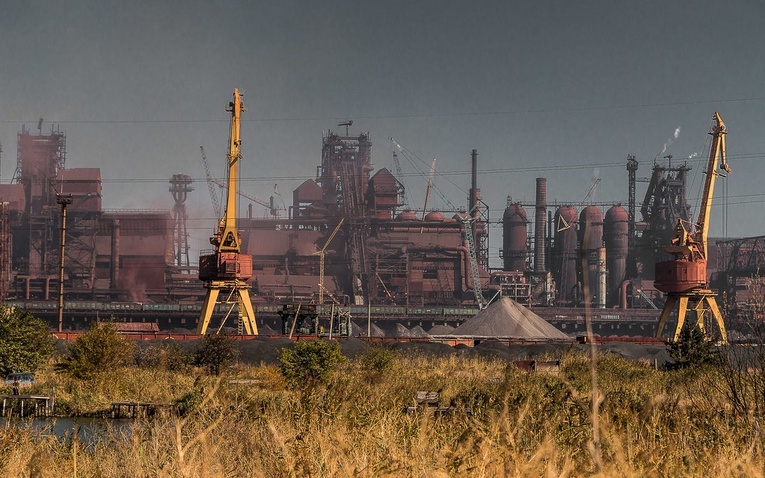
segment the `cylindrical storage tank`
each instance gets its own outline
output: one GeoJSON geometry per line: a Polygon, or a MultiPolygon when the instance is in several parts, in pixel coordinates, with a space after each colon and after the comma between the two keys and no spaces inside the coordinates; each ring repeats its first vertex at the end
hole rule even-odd
{"type": "Polygon", "coordinates": [[[577,277],[577,211],[573,206],[565,205],[557,209],[554,216],[554,230],[553,265],[553,274],[557,289],[557,301],[559,305],[572,305],[577,299],[576,295],[577,277]]]}
{"type": "Polygon", "coordinates": [[[578,261],[580,268],[580,276],[582,280],[583,297],[593,305],[598,303],[599,265],[599,251],[603,246],[603,215],[601,210],[597,206],[590,205],[583,209],[579,217],[579,239],[583,256],[585,259],[586,265],[582,261],[578,261]]]}
{"type": "Polygon", "coordinates": [[[628,250],[628,213],[622,206],[616,205],[610,208],[606,213],[604,221],[604,241],[607,252],[606,261],[606,266],[608,271],[607,288],[607,306],[616,306],[619,302],[619,292],[621,284],[626,279],[626,270],[628,250]]]}
{"type": "Polygon", "coordinates": [[[425,221],[444,222],[445,218],[443,214],[437,211],[433,211],[425,215],[425,221]]]}
{"type": "Polygon", "coordinates": [[[417,216],[414,212],[410,211],[403,211],[397,215],[396,220],[401,221],[413,221],[417,220],[417,216]]]}
{"type": "Polygon", "coordinates": [[[508,204],[504,212],[503,219],[503,271],[525,271],[526,267],[527,247],[526,239],[527,237],[527,214],[519,202],[514,204],[508,204]]]}

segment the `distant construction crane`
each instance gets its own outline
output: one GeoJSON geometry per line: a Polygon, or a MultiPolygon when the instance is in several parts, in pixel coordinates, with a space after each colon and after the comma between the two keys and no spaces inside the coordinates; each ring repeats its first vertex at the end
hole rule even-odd
{"type": "Polygon", "coordinates": [[[319,283],[318,282],[319,290],[319,305],[323,304],[324,292],[325,288],[324,284],[325,270],[325,252],[327,248],[332,241],[344,222],[345,218],[341,218],[334,230],[332,232],[322,248],[316,253],[320,256],[320,260],[319,283]]]}
{"type": "Polygon", "coordinates": [[[200,146],[202,161],[205,169],[206,179],[211,200],[214,212],[216,218],[221,218],[221,211],[220,204],[217,193],[215,189],[215,184],[218,184],[211,174],[207,160],[204,148],[203,146],[200,146]]]}

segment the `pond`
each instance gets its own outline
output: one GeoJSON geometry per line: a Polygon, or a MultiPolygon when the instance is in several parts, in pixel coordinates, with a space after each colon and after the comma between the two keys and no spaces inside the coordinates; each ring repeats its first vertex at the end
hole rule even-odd
{"type": "Polygon", "coordinates": [[[11,427],[28,428],[40,435],[54,436],[69,443],[76,434],[79,441],[87,447],[91,447],[102,441],[120,441],[129,439],[134,426],[141,426],[139,421],[131,419],[119,419],[88,417],[82,417],[72,418],[68,417],[28,418],[20,418],[15,417],[4,419],[1,426],[6,430],[11,427]]]}

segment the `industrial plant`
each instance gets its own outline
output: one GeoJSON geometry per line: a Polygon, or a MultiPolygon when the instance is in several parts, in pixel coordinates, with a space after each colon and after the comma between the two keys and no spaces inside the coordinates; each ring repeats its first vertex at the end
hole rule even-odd
{"type": "MultiPolygon", "coordinates": [[[[654,264],[678,259],[677,239],[679,223],[695,230],[687,202],[686,178],[690,165],[665,157],[645,164],[628,154],[624,166],[627,204],[549,203],[546,177],[537,177],[535,203],[484,204],[478,182],[478,150],[465,155],[472,171],[469,194],[464,205],[453,210],[428,210],[427,205],[416,211],[406,204],[398,157],[393,153],[397,171],[372,168],[373,141],[370,132],[351,132],[351,120],[322,134],[317,174],[292,191],[292,204],[283,210],[236,189],[236,165],[241,159],[238,126],[241,99],[234,94],[225,201],[211,251],[202,251],[198,267],[189,257],[186,198],[192,191],[213,193],[222,183],[208,173],[206,185],[181,172],[169,178],[172,210],[102,210],[102,182],[99,168],[67,168],[65,132],[54,126],[44,130],[42,119],[34,131],[23,126],[17,137],[17,166],[10,184],[0,184],[0,297],[10,303],[42,306],[65,300],[69,316],[85,315],[78,308],[123,311],[149,321],[163,309],[161,327],[185,326],[205,331],[209,320],[235,313],[249,335],[257,333],[260,312],[274,317],[282,306],[343,307],[365,310],[377,321],[417,316],[433,326],[450,314],[465,319],[499,298],[510,298],[556,325],[580,321],[585,307],[600,321],[652,324],[642,335],[653,335],[663,305],[676,290],[655,282],[654,264]],[[501,268],[491,268],[489,262],[489,208],[502,208],[501,268]],[[254,218],[251,203],[269,206],[270,217],[254,218]],[[237,217],[237,201],[250,201],[245,217],[237,217]]],[[[752,292],[763,257],[762,237],[717,241],[704,237],[704,274],[695,279],[730,317],[753,313],[752,292]]]]}

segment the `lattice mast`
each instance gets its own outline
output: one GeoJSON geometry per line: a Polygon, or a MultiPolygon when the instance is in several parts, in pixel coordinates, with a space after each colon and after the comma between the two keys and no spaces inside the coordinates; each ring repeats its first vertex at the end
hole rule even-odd
{"type": "Polygon", "coordinates": [[[201,334],[206,334],[212,314],[221,292],[227,293],[226,299],[220,302],[230,305],[229,314],[233,311],[234,305],[238,306],[238,329],[242,333],[242,326],[248,335],[257,335],[258,331],[246,281],[252,277],[252,256],[241,252],[241,236],[236,226],[237,194],[239,163],[242,158],[240,131],[241,112],[246,111],[238,89],[234,89],[234,99],[227,109],[231,114],[227,167],[226,200],[224,212],[220,220],[215,235],[209,239],[214,248],[214,253],[200,256],[199,277],[205,284],[207,291],[200,315],[197,332],[201,334]]]}

